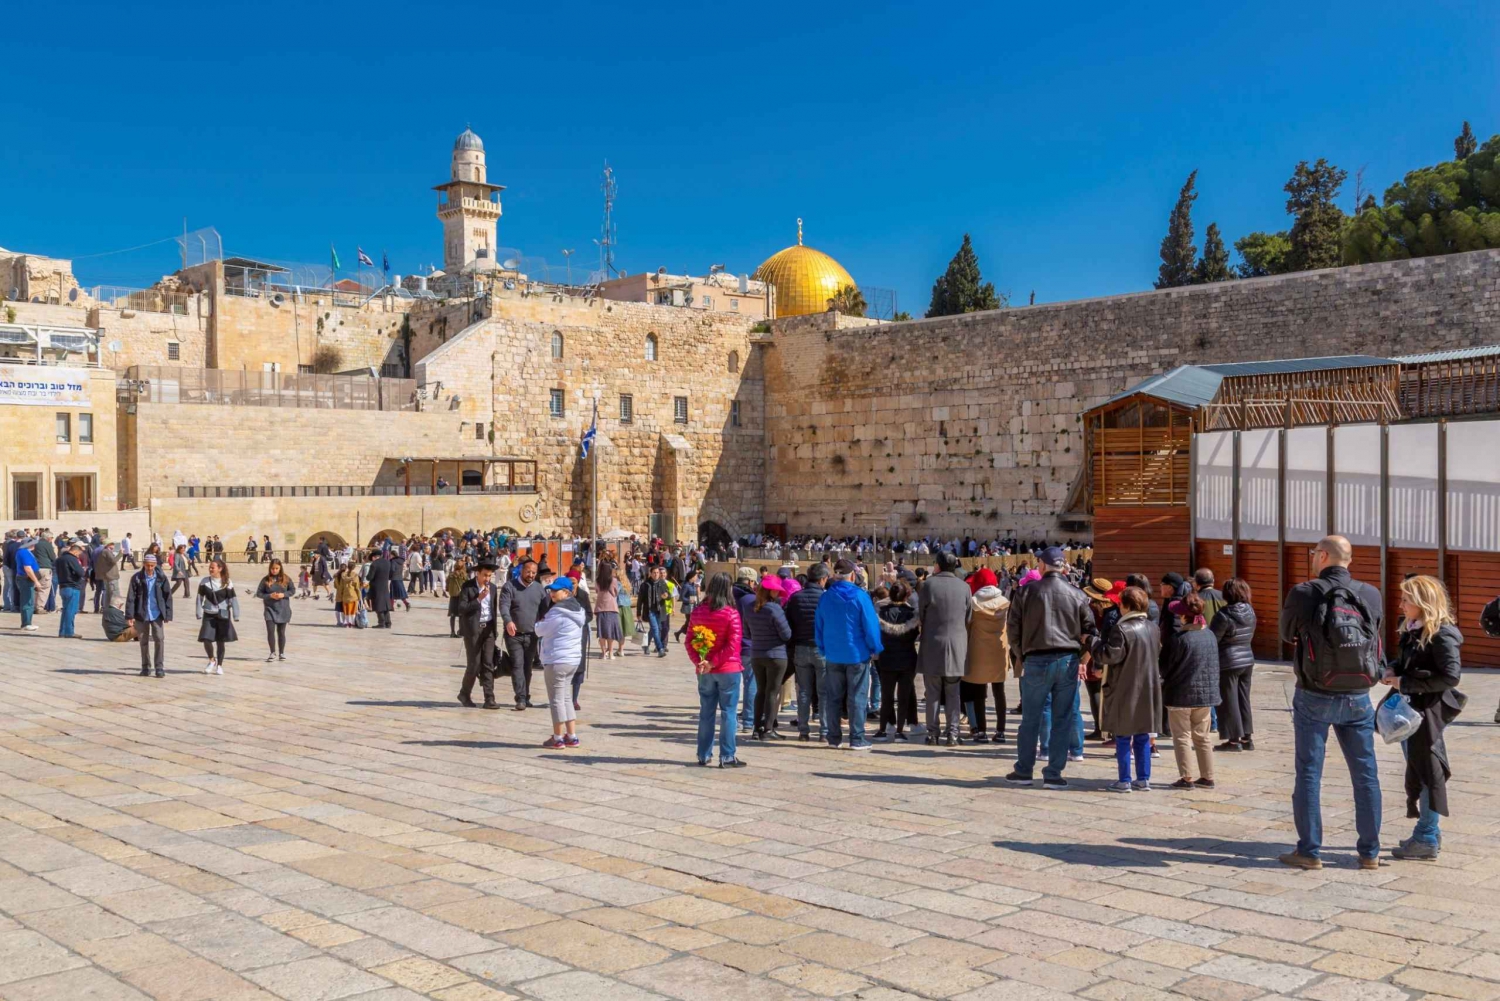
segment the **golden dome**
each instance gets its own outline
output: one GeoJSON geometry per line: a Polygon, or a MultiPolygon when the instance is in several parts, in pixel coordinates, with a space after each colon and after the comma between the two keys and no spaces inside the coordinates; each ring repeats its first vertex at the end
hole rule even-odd
{"type": "Polygon", "coordinates": [[[777,316],[792,316],[823,312],[828,309],[828,302],[843,286],[856,284],[851,275],[831,256],[802,244],[802,221],[798,218],[798,243],[773,255],[760,265],[753,277],[776,287],[775,312],[777,316]]]}

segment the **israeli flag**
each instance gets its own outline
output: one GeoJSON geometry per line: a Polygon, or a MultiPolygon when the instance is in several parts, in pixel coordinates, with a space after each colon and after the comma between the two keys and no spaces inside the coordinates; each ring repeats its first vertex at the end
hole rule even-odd
{"type": "Polygon", "coordinates": [[[596,407],[591,425],[587,431],[583,434],[581,441],[581,448],[580,452],[581,458],[587,459],[594,444],[597,430],[597,407],[596,407]]]}
{"type": "Polygon", "coordinates": [[[357,252],[359,264],[373,268],[374,264],[373,261],[361,248],[357,247],[357,252]]]}

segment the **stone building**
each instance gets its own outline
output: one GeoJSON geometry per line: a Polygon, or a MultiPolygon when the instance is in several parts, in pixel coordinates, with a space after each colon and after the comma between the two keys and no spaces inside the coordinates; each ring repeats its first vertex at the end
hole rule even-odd
{"type": "Polygon", "coordinates": [[[266,534],[290,549],[325,531],[349,542],[439,528],[504,525],[525,532],[587,533],[592,520],[595,460],[580,457],[580,439],[597,418],[598,527],[682,538],[729,532],[1087,536],[1081,413],[1137,380],[1187,363],[1361,353],[1391,355],[1500,343],[1500,251],[1489,251],[897,323],[848,317],[826,310],[826,298],[854,279],[830,257],[799,243],[772,256],[745,285],[764,298],[732,308],[740,280],[641,275],[589,295],[531,284],[483,264],[494,244],[500,186],[488,183],[482,142],[468,131],[458,137],[440,211],[451,278],[437,295],[392,286],[375,291],[298,287],[274,266],[241,258],[206,262],[109,301],[5,302],[0,351],[39,368],[76,366],[86,371],[94,442],[57,439],[58,409],[0,404],[1,521],[52,519],[81,505],[138,510],[158,532],[181,528],[231,537],[266,534]],[[679,306],[672,285],[687,283],[679,306]]]}

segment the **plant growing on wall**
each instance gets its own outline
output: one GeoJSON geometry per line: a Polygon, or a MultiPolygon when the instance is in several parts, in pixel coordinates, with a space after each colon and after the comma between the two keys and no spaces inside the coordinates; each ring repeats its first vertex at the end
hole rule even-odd
{"type": "Polygon", "coordinates": [[[826,301],[829,309],[848,316],[862,317],[866,315],[867,306],[865,298],[860,290],[852,284],[846,284],[826,301]]]}
{"type": "Polygon", "coordinates": [[[342,367],[343,359],[341,350],[336,345],[322,345],[317,348],[313,355],[312,366],[314,372],[320,374],[327,374],[339,371],[342,367]]]}

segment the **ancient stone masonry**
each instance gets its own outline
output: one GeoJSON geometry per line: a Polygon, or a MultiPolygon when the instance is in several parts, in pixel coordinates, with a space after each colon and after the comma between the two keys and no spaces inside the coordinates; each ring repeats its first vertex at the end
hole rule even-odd
{"type": "Polygon", "coordinates": [[[1500,251],[1471,253],[875,326],[825,313],[774,322],[773,346],[766,351],[767,520],[797,532],[895,531],[913,537],[936,532],[1053,534],[1084,457],[1080,413],[1143,377],[1183,364],[1362,353],[1388,355],[1500,343],[1500,251]]]}
{"type": "Polygon", "coordinates": [[[695,535],[700,520],[714,520],[735,533],[761,529],[765,463],[761,369],[750,331],[755,321],[734,314],[547,295],[495,296],[486,317],[417,359],[416,378],[429,388],[442,383],[441,397],[463,417],[493,429],[493,453],[534,458],[539,464],[542,522],[566,530],[587,531],[590,507],[589,464],[580,458],[580,438],[592,419],[595,394],[599,396],[599,530],[649,531],[655,513],[681,538],[695,535]],[[554,391],[560,395],[561,414],[553,413],[554,391]],[[654,343],[654,360],[648,357],[648,339],[654,343]]]}

